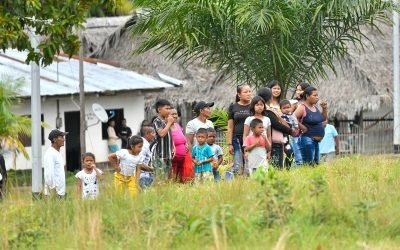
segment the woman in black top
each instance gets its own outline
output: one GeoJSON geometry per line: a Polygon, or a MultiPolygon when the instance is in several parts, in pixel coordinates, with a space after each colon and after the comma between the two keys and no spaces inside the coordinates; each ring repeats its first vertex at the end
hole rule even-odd
{"type": "Polygon", "coordinates": [[[294,130],[292,130],[289,126],[271,106],[272,100],[272,91],[268,88],[263,88],[258,91],[258,95],[262,97],[265,101],[267,110],[265,115],[269,118],[271,122],[272,132],[272,142],[271,159],[271,163],[274,167],[283,168],[283,159],[284,147],[283,134],[293,134],[294,130]]]}
{"type": "Polygon", "coordinates": [[[227,132],[229,150],[231,154],[234,154],[234,164],[233,168],[234,174],[237,174],[241,171],[243,171],[244,160],[243,155],[243,147],[242,149],[243,141],[243,137],[244,123],[246,118],[250,115],[251,89],[249,85],[244,84],[237,87],[237,91],[236,102],[231,104],[228,111],[228,134],[227,132]]]}

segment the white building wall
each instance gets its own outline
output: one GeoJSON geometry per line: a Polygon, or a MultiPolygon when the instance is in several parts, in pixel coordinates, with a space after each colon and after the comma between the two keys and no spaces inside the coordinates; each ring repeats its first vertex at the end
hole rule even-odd
{"type": "MultiPolygon", "coordinates": [[[[128,125],[134,134],[139,130],[140,124],[144,118],[144,97],[138,92],[127,92],[129,93],[118,94],[110,96],[103,96],[97,97],[94,95],[86,96],[86,116],[88,125],[95,124],[97,121],[92,111],[91,107],[93,103],[98,103],[106,109],[124,109],[124,116],[127,120],[128,125]]],[[[55,97],[42,97],[42,113],[44,116],[44,121],[48,126],[44,131],[45,145],[42,146],[42,158],[45,152],[50,146],[50,142],[47,138],[50,131],[56,128],[57,106],[57,99],[59,100],[60,116],[63,120],[63,124],[60,130],[65,131],[65,121],[64,112],[73,111],[79,111],[79,96],[75,95],[74,96],[54,98],[55,97]]],[[[97,162],[103,162],[107,161],[108,150],[107,145],[107,140],[102,140],[102,129],[101,122],[87,129],[86,136],[86,150],[95,154],[97,162]]],[[[17,156],[16,165],[16,169],[31,169],[32,165],[31,161],[24,158],[22,154],[17,156]]],[[[26,100],[14,111],[18,114],[23,115],[31,114],[30,105],[30,100],[26,100]]],[[[5,155],[7,169],[14,168],[13,155],[7,152],[5,155]]],[[[66,160],[65,147],[61,147],[61,152],[66,160]]],[[[31,154],[31,147],[25,148],[30,156],[31,154]]],[[[79,123],[79,119],[75,122],[79,123]]]]}

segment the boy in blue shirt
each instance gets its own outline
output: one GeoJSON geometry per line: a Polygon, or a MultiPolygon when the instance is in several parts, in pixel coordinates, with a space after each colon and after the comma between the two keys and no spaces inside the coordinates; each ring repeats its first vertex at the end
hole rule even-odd
{"type": "Polygon", "coordinates": [[[221,147],[219,145],[215,144],[216,138],[216,132],[214,128],[208,128],[207,131],[208,131],[207,144],[211,147],[213,155],[214,158],[212,164],[211,162],[214,179],[216,181],[217,181],[221,179],[218,169],[221,164],[223,160],[223,151],[221,147]]]}
{"type": "Polygon", "coordinates": [[[327,121],[324,121],[323,123],[325,127],[325,133],[324,137],[320,143],[319,148],[321,156],[320,158],[322,163],[323,162],[328,162],[332,160],[337,156],[338,156],[340,152],[339,149],[339,140],[338,133],[334,126],[327,123],[327,121]]]}
{"type": "Polygon", "coordinates": [[[196,139],[198,144],[193,147],[192,151],[192,155],[194,167],[195,177],[195,182],[208,181],[213,179],[213,175],[211,162],[213,161],[213,153],[211,147],[206,143],[207,139],[207,129],[201,128],[196,131],[196,139]]]}

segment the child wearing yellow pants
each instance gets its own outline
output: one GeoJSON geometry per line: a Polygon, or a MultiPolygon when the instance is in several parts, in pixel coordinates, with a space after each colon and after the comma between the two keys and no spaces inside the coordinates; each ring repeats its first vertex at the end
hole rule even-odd
{"type": "Polygon", "coordinates": [[[139,192],[139,180],[141,168],[148,171],[152,171],[152,168],[146,166],[142,166],[142,160],[141,152],[143,145],[143,139],[139,136],[132,136],[128,142],[128,148],[119,150],[116,152],[109,155],[108,158],[111,164],[115,168],[114,179],[114,184],[117,191],[122,192],[127,190],[131,196],[136,196],[139,192]]]}

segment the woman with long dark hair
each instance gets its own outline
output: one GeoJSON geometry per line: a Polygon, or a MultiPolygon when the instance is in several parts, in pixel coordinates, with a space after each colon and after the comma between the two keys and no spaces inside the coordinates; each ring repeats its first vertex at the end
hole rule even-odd
{"type": "Polygon", "coordinates": [[[229,106],[228,113],[228,132],[227,134],[228,140],[227,140],[229,148],[230,153],[234,155],[234,163],[233,170],[235,175],[241,173],[243,170],[244,159],[243,156],[243,139],[244,123],[247,117],[250,116],[250,103],[252,95],[250,86],[246,84],[237,86],[237,91],[235,103],[233,103],[229,106]]]}
{"type": "Polygon", "coordinates": [[[270,90],[271,88],[272,96],[272,100],[270,106],[272,108],[279,112],[280,112],[280,105],[279,105],[281,98],[282,91],[281,89],[280,82],[277,80],[272,80],[267,86],[270,90]]]}
{"type": "Polygon", "coordinates": [[[314,165],[319,163],[319,142],[323,139],[324,135],[324,129],[323,122],[327,117],[327,102],[321,102],[320,105],[322,109],[321,113],[316,105],[319,101],[317,89],[315,87],[309,86],[304,90],[303,97],[303,103],[296,109],[295,114],[299,122],[300,129],[304,132],[300,137],[299,142],[300,149],[302,156],[303,164],[314,165]]]}
{"type": "Polygon", "coordinates": [[[282,119],[278,112],[271,106],[273,101],[273,95],[271,89],[267,88],[261,88],[257,94],[262,97],[265,101],[266,105],[266,116],[270,119],[271,123],[272,131],[272,139],[271,160],[271,164],[275,167],[282,169],[283,167],[284,141],[283,134],[291,134],[291,135],[295,132],[294,129],[290,128],[286,121],[282,119]]]}
{"type": "MultiPolygon", "coordinates": [[[[297,101],[297,103],[293,105],[293,113],[294,113],[298,106],[303,103],[303,94],[305,89],[309,86],[310,86],[308,83],[304,82],[300,82],[296,87],[295,94],[295,98],[297,101]]],[[[302,158],[299,145],[299,137],[295,136],[292,136],[292,145],[294,156],[296,166],[298,166],[302,165],[302,158]]]]}

